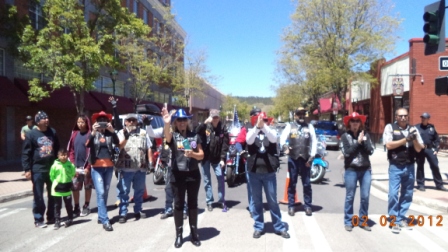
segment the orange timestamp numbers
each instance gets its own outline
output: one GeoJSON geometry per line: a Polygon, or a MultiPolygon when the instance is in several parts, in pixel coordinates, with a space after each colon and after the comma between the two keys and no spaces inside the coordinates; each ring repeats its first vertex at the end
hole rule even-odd
{"type": "MultiPolygon", "coordinates": [[[[440,227],[442,227],[443,217],[442,215],[432,216],[433,215],[425,216],[421,215],[415,216],[410,214],[408,218],[409,220],[408,226],[424,226],[426,220],[426,225],[440,227]]],[[[379,222],[380,226],[387,226],[388,221],[390,227],[396,226],[398,224],[395,224],[396,220],[396,216],[392,216],[388,217],[385,215],[381,215],[379,219],[379,222]]],[[[351,221],[353,226],[367,226],[368,218],[368,216],[362,216],[360,217],[354,214],[351,221]]]]}

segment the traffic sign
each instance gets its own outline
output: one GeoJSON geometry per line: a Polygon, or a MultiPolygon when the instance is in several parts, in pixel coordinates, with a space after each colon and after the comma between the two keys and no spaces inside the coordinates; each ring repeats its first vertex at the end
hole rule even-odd
{"type": "Polygon", "coordinates": [[[439,71],[448,71],[448,56],[442,56],[440,57],[439,58],[439,71]]]}

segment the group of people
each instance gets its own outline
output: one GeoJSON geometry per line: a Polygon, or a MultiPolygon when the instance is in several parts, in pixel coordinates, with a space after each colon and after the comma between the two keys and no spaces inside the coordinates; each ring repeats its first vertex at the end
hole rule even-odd
{"type": "MultiPolygon", "coordinates": [[[[161,112],[164,123],[164,128],[152,129],[149,116],[143,116],[143,127],[138,127],[138,114],[129,114],[125,117],[123,130],[112,126],[112,117],[118,118],[116,107],[117,101],[111,98],[114,115],[102,111],[92,115],[92,124],[87,116],[81,115],[77,117],[67,148],[61,148],[55,130],[49,126],[49,117],[41,110],[33,117],[37,127],[28,124],[24,135],[22,162],[26,178],[32,180],[34,197],[33,210],[36,227],[45,227],[53,222],[57,230],[63,225],[70,226],[74,217],[88,215],[90,211],[89,202],[93,187],[96,191],[98,210],[98,222],[107,231],[114,231],[107,213],[107,199],[112,177],[115,169],[118,181],[117,188],[119,203],[119,223],[126,223],[130,196],[130,187],[134,188],[134,216],[137,220],[146,216],[142,209],[147,173],[154,166],[151,139],[163,137],[171,158],[166,187],[167,207],[161,218],[174,217],[176,236],[174,246],[179,249],[183,243],[183,222],[188,216],[192,242],[196,247],[201,245],[197,231],[198,197],[202,173],[208,211],[212,211],[214,200],[211,183],[211,167],[215,173],[218,183],[218,203],[223,212],[227,212],[223,171],[229,146],[229,130],[220,119],[219,110],[211,110],[208,118],[193,131],[190,122],[191,117],[182,109],[170,112],[164,107],[161,112]],[[43,189],[46,184],[48,192],[47,224],[43,221],[46,208],[43,189]],[[61,209],[63,199],[69,217],[65,222],[61,221],[61,209]],[[81,211],[78,193],[85,187],[85,201],[81,211]],[[75,200],[72,207],[71,194],[75,200]]],[[[436,156],[439,146],[433,138],[438,137],[433,125],[428,124],[429,114],[423,114],[421,126],[411,127],[408,123],[407,110],[402,108],[396,111],[397,121],[386,126],[383,137],[388,153],[390,179],[388,209],[389,215],[396,217],[397,226],[391,231],[397,232],[404,227],[408,228],[405,215],[412,200],[415,157],[419,158],[418,167],[423,166],[424,158],[428,157],[438,190],[445,190],[438,170],[436,156]]],[[[277,145],[277,132],[268,125],[273,121],[258,108],[250,112],[251,124],[242,127],[236,141],[236,148],[240,151],[245,150],[249,153],[246,162],[246,171],[249,211],[255,223],[253,238],[260,238],[264,233],[264,224],[262,194],[264,190],[275,232],[283,238],[290,237],[282,220],[277,198],[277,186],[276,173],[280,166],[277,145]]],[[[357,181],[360,185],[361,199],[360,216],[368,216],[368,211],[372,169],[369,158],[373,153],[374,145],[369,135],[364,129],[366,117],[353,112],[343,118],[347,131],[341,137],[341,148],[344,158],[346,196],[344,210],[344,224],[347,231],[352,231],[353,204],[357,181]]],[[[301,107],[294,112],[294,121],[286,126],[280,138],[280,144],[288,156],[288,170],[290,178],[288,189],[288,214],[294,217],[296,186],[300,174],[303,187],[304,210],[307,216],[312,216],[312,190],[310,180],[310,168],[317,149],[317,139],[313,125],[305,121],[306,110],[301,107]]],[[[417,174],[418,189],[424,190],[423,167],[417,174]]],[[[369,226],[362,226],[367,231],[371,230],[369,226]]]]}

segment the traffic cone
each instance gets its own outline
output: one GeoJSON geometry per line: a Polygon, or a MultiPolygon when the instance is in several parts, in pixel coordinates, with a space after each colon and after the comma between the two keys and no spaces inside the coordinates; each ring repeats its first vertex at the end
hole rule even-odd
{"type": "MultiPolygon", "coordinates": [[[[279,203],[284,204],[288,204],[288,189],[290,181],[290,179],[289,170],[287,173],[285,187],[284,193],[284,197],[283,199],[279,201],[279,203]]],[[[298,199],[297,192],[296,190],[295,196],[295,200],[294,205],[301,204],[301,203],[298,199]]]]}
{"type": "MultiPolygon", "coordinates": [[[[150,196],[152,195],[148,195],[147,190],[145,185],[145,188],[143,198],[144,201],[152,197],[150,196]]],[[[129,202],[133,202],[134,198],[135,197],[131,197],[129,201],[129,202]]]]}

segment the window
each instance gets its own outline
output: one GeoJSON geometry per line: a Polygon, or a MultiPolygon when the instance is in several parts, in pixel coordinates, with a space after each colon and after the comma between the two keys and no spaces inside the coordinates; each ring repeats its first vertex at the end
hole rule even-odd
{"type": "Polygon", "coordinates": [[[34,29],[39,30],[43,28],[46,24],[46,22],[43,16],[42,5],[43,5],[43,1],[41,1],[41,3],[30,1],[29,8],[29,16],[31,23],[31,25],[34,29]]]}
{"type": "Polygon", "coordinates": [[[154,18],[154,25],[153,30],[154,34],[158,34],[158,33],[160,29],[160,24],[156,18],[154,18]]]}
{"type": "Polygon", "coordinates": [[[133,5],[133,14],[134,12],[137,17],[138,17],[138,1],[136,0],[134,0],[133,5]]]}
{"type": "Polygon", "coordinates": [[[0,76],[5,76],[5,53],[4,49],[0,48],[0,76]]]}
{"type": "MultiPolygon", "coordinates": [[[[113,94],[113,82],[111,78],[103,76],[94,82],[94,85],[97,91],[102,93],[113,94]]],[[[124,82],[120,81],[121,80],[116,80],[115,83],[115,95],[120,96],[124,96],[124,82]]]]}
{"type": "Polygon", "coordinates": [[[128,9],[129,11],[131,6],[130,5],[130,0],[126,0],[126,6],[128,9]]]}
{"type": "Polygon", "coordinates": [[[144,9],[143,14],[143,19],[144,23],[148,25],[148,14],[146,9],[144,9]]]}

